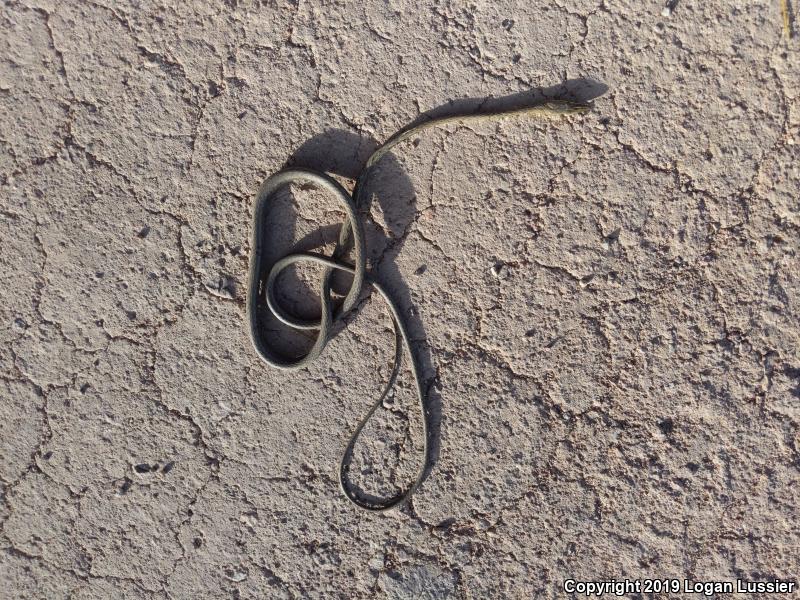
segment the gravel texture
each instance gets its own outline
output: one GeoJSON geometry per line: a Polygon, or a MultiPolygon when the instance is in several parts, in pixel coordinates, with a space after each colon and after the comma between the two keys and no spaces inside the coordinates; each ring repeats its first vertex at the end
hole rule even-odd
{"type": "MultiPolygon", "coordinates": [[[[785,38],[779,0],[665,2],[621,0],[363,2],[8,0],[0,15],[0,598],[562,598],[562,580],[663,577],[709,580],[796,578],[800,573],[800,64],[798,37],[785,38]],[[288,163],[326,170],[350,187],[370,152],[397,129],[430,111],[437,115],[494,106],[526,105],[551,96],[595,101],[589,115],[555,122],[512,120],[431,131],[397,148],[375,172],[365,213],[371,266],[408,315],[429,390],[435,462],[427,480],[404,510],[376,516],[355,510],[337,489],[336,470],[343,443],[388,376],[393,337],[380,298],[367,299],[313,366],[298,372],[271,371],[259,362],[246,337],[244,303],[252,205],[261,180],[288,163]]],[[[361,489],[381,494],[402,488],[420,459],[420,417],[407,373],[355,448],[354,478],[361,489]]],[[[330,248],[342,219],[323,193],[297,188],[285,196],[285,221],[276,225],[276,252],[288,252],[294,243],[330,248]]],[[[314,314],[313,272],[287,276],[282,296],[295,311],[314,314]]],[[[306,342],[280,332],[287,348],[306,342]]]]}

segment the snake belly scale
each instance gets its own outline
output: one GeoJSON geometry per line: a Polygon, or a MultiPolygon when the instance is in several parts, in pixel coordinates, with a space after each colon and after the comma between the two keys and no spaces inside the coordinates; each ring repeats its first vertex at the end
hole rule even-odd
{"type": "Polygon", "coordinates": [[[430,461],[430,446],[425,387],[422,382],[419,364],[411,344],[403,315],[386,289],[366,272],[366,253],[363,222],[359,212],[365,208],[364,196],[365,183],[375,164],[398,144],[430,128],[450,124],[465,124],[514,117],[558,117],[585,112],[589,105],[561,100],[557,100],[521,109],[474,113],[432,119],[399,131],[372,153],[358,178],[352,195],[334,179],[324,173],[304,168],[284,169],[267,178],[259,190],[254,209],[246,307],[248,332],[253,346],[261,360],[271,367],[287,370],[300,370],[319,357],[330,339],[335,322],[354,309],[366,282],[383,297],[391,314],[395,335],[395,350],[391,372],[383,391],[355,427],[346,445],[339,464],[338,474],[341,490],[352,503],[365,510],[380,512],[399,507],[409,499],[423,481],[430,461]],[[367,499],[354,492],[347,480],[352,451],[363,428],[391,391],[398,375],[404,347],[410,359],[410,367],[423,424],[423,456],[413,481],[406,489],[395,496],[383,499],[367,499]],[[308,252],[290,253],[271,264],[265,264],[264,256],[267,240],[268,211],[271,203],[282,189],[294,183],[310,184],[327,192],[337,201],[346,216],[333,255],[329,256],[308,252]],[[292,315],[281,306],[276,295],[276,283],[279,276],[287,267],[304,263],[322,266],[318,290],[321,308],[320,318],[309,320],[292,315]],[[317,331],[316,341],[306,354],[298,357],[283,355],[271,346],[259,326],[259,299],[263,299],[272,315],[289,328],[317,331]],[[349,290],[340,304],[335,307],[331,294],[332,275],[337,271],[349,273],[352,277],[349,290]],[[352,258],[352,265],[343,259],[349,252],[352,258]]]}

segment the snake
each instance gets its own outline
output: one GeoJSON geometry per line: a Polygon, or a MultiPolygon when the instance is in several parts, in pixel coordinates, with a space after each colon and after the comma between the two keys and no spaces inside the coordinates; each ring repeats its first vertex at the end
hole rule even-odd
{"type": "Polygon", "coordinates": [[[432,128],[450,125],[465,125],[510,118],[562,117],[586,112],[591,105],[567,100],[551,100],[522,108],[475,112],[431,118],[404,128],[392,135],[370,155],[356,180],[352,194],[330,175],[307,168],[285,168],[269,176],[258,189],[253,212],[246,309],[246,322],[251,343],[261,361],[270,367],[289,371],[302,370],[319,358],[331,338],[335,324],[356,308],[366,284],[379,293],[389,310],[394,330],[394,356],[389,377],[381,393],[353,429],[339,461],[338,476],[340,491],[358,508],[374,512],[382,512],[401,507],[407,502],[425,479],[431,460],[429,414],[419,360],[413,349],[405,318],[389,292],[374,275],[366,273],[366,254],[364,226],[360,212],[366,207],[366,184],[376,165],[399,144],[432,128]],[[422,456],[412,482],[402,491],[390,498],[369,497],[355,492],[348,483],[349,468],[354,447],[364,427],[393,389],[399,373],[404,350],[409,359],[409,367],[422,417],[422,456]],[[267,265],[265,256],[268,240],[269,210],[280,192],[292,184],[310,185],[326,192],[337,202],[345,215],[332,256],[312,252],[291,252],[267,265]],[[321,274],[317,288],[321,307],[319,318],[309,319],[292,314],[280,304],[276,291],[279,277],[288,267],[302,264],[321,266],[321,274]],[[260,310],[265,305],[272,316],[289,328],[299,331],[316,331],[316,338],[310,349],[300,356],[287,355],[274,348],[261,325],[260,310]],[[350,287],[341,301],[334,301],[331,291],[332,277],[337,270],[351,275],[350,287]],[[345,259],[349,253],[351,262],[345,259]]]}

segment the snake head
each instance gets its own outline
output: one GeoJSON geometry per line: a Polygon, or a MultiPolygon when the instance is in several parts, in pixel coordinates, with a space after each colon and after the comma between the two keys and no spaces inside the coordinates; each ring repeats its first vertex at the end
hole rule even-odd
{"type": "Polygon", "coordinates": [[[550,100],[544,103],[544,106],[556,113],[565,115],[580,114],[587,112],[591,108],[591,104],[558,99],[556,100],[550,100]]]}

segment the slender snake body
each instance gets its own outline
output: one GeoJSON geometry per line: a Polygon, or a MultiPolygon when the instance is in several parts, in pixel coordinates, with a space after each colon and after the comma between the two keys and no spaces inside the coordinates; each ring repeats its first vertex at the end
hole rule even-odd
{"type": "Polygon", "coordinates": [[[395,332],[395,351],[391,373],[383,391],[356,426],[346,445],[339,464],[339,480],[342,491],[349,500],[362,509],[373,511],[385,511],[400,506],[408,500],[423,481],[430,458],[430,445],[424,387],[421,379],[418,361],[412,348],[403,316],[386,290],[373,278],[366,274],[366,254],[363,223],[358,211],[365,208],[364,190],[366,181],[374,165],[396,145],[430,128],[448,124],[460,124],[514,117],[556,117],[585,112],[589,105],[560,100],[520,109],[477,113],[436,118],[398,132],[392,136],[371,155],[357,180],[352,196],[336,181],[327,174],[304,168],[288,168],[275,173],[264,182],[258,193],[254,209],[247,297],[247,320],[249,336],[260,359],[269,366],[287,370],[302,369],[320,356],[331,336],[333,324],[353,309],[366,281],[381,294],[390,310],[395,332]],[[385,499],[366,499],[355,493],[346,482],[351,454],[361,431],[391,390],[398,375],[404,346],[410,358],[410,367],[422,416],[423,430],[423,456],[414,480],[406,490],[393,497],[385,499]],[[330,193],[339,203],[346,215],[332,257],[306,252],[290,253],[268,266],[264,260],[269,205],[279,191],[292,183],[309,183],[330,193]],[[285,268],[302,263],[318,264],[323,267],[319,288],[321,315],[319,319],[308,320],[289,314],[278,302],[275,291],[276,279],[285,268]],[[282,323],[297,330],[317,330],[317,338],[310,350],[301,357],[284,356],[268,344],[259,328],[258,302],[263,293],[268,309],[282,323]],[[333,273],[338,270],[352,274],[351,286],[340,306],[335,308],[331,296],[331,281],[333,273]],[[352,265],[341,260],[348,250],[352,252],[352,265]]]}

